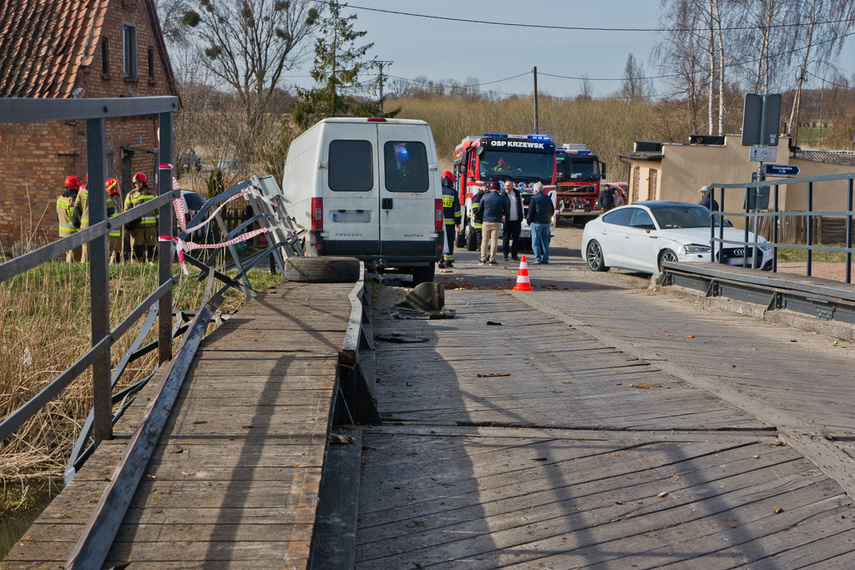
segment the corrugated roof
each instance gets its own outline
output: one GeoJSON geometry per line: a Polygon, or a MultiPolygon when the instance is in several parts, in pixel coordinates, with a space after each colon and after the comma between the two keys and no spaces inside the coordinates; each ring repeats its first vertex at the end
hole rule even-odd
{"type": "Polygon", "coordinates": [[[1,0],[0,5],[0,97],[65,98],[74,97],[81,68],[91,65],[103,29],[104,19],[110,0],[1,0]]]}
{"type": "Polygon", "coordinates": [[[831,164],[848,165],[855,166],[855,152],[849,151],[834,151],[812,150],[800,150],[802,149],[793,152],[793,158],[815,161],[831,164]]]}

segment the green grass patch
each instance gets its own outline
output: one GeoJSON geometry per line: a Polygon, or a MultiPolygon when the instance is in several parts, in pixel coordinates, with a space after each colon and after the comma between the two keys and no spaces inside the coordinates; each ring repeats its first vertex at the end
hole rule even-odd
{"type": "MultiPolygon", "coordinates": [[[[778,260],[792,262],[806,262],[807,258],[807,250],[798,248],[778,247],[778,260]]],[[[828,251],[816,250],[812,252],[812,261],[827,262],[846,262],[846,253],[843,251],[828,251]]],[[[838,247],[845,250],[845,244],[823,244],[823,247],[838,247]]]]}

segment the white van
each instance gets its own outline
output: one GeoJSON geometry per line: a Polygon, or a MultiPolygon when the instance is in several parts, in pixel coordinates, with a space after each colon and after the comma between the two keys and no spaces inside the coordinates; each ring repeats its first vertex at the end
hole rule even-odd
{"type": "Polygon", "coordinates": [[[376,118],[331,118],[320,121],[292,142],[285,163],[282,188],[289,214],[297,226],[305,230],[304,247],[307,256],[352,256],[364,261],[371,270],[411,273],[416,284],[433,280],[436,263],[442,255],[443,241],[442,197],[436,150],[429,125],[425,121],[376,118]]]}

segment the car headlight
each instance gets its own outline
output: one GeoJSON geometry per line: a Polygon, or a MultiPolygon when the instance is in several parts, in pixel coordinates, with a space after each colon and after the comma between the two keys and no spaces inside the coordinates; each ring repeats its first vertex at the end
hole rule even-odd
{"type": "Polygon", "coordinates": [[[709,245],[695,244],[689,244],[682,247],[687,254],[703,254],[710,253],[711,249],[709,245]]]}
{"type": "Polygon", "coordinates": [[[759,248],[762,252],[767,253],[771,251],[771,246],[767,245],[760,245],[759,248]]]}

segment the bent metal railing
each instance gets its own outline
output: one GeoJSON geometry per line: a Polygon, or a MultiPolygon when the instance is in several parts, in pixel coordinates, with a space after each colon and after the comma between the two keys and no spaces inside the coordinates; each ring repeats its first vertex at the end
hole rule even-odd
{"type": "MultiPolygon", "coordinates": [[[[711,183],[712,196],[718,203],[721,217],[744,218],[744,240],[740,242],[724,239],[724,225],[716,221],[717,216],[711,216],[711,244],[714,259],[724,260],[723,250],[726,244],[739,245],[756,253],[759,246],[757,240],[761,223],[771,221],[771,238],[765,246],[772,247],[773,259],[772,271],[777,272],[778,249],[782,247],[806,250],[806,276],[812,276],[812,255],[814,251],[845,252],[845,283],[852,283],[852,255],[855,251],[852,244],[853,194],[854,173],[843,174],[769,180],[738,184],[711,183]],[[839,211],[814,210],[814,184],[847,181],[846,200],[846,210],[839,211]],[[845,218],[845,247],[822,245],[815,243],[813,219],[822,216],[836,216],[845,218]],[[780,243],[780,221],[785,218],[806,218],[807,244],[780,243]],[[806,184],[806,209],[799,211],[780,211],[780,186],[788,187],[797,184],[806,184]],[[732,204],[734,195],[743,200],[742,211],[726,211],[726,205],[732,204]],[[753,207],[768,200],[769,209],[753,207]],[[729,192],[732,198],[726,202],[725,197],[729,192]],[[749,239],[749,231],[753,232],[755,238],[749,239]]],[[[749,255],[743,255],[743,266],[749,267],[749,255]]],[[[756,265],[759,256],[755,254],[750,257],[752,264],[756,265]]]]}
{"type": "MultiPolygon", "coordinates": [[[[153,292],[114,329],[110,330],[107,236],[111,228],[120,227],[145,213],[158,209],[160,234],[172,234],[172,200],[178,192],[162,190],[172,186],[161,184],[160,196],[114,217],[107,218],[105,192],[89,193],[90,227],[15,259],[0,265],[0,283],[52,260],[68,251],[88,243],[90,252],[91,349],[35,396],[0,422],[0,441],[4,441],[91,365],[93,378],[93,437],[98,441],[112,438],[111,356],[111,345],[128,330],[154,303],[158,304],[158,359],[160,364],[172,358],[172,289],[175,282],[171,268],[172,250],[167,247],[159,247],[158,288],[153,292]]],[[[159,180],[172,180],[171,170],[173,115],[178,106],[178,97],[153,97],[147,98],[91,99],[0,99],[0,123],[22,123],[85,120],[88,183],[91,188],[105,188],[106,120],[112,118],[158,114],[161,138],[159,153],[159,180]]]]}

